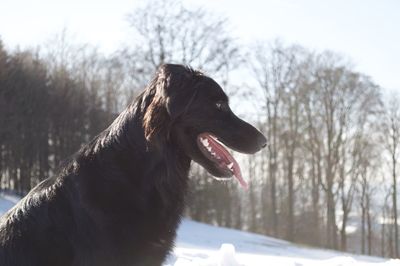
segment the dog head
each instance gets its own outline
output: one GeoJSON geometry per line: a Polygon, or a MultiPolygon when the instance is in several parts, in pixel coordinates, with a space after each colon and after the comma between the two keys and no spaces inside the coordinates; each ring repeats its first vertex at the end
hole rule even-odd
{"type": "Polygon", "coordinates": [[[266,138],[257,129],[237,117],[230,109],[228,98],[219,85],[212,79],[199,72],[180,65],[167,64],[160,67],[148,89],[153,90],[153,98],[144,115],[143,124],[146,139],[150,142],[156,143],[172,141],[189,157],[201,165],[211,174],[216,177],[228,178],[234,175],[242,185],[246,185],[241,175],[240,166],[224,146],[241,153],[253,154],[266,146],[266,138]]]}

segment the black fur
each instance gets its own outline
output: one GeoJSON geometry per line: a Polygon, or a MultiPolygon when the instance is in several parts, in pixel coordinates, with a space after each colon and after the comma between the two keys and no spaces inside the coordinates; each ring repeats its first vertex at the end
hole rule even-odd
{"type": "Polygon", "coordinates": [[[179,65],[164,65],[159,70],[148,87],[109,127],[72,157],[62,168],[59,174],[42,182],[0,219],[0,266],[87,266],[161,265],[173,245],[176,231],[182,215],[191,160],[195,160],[217,176],[223,175],[199,153],[196,143],[196,136],[202,132],[211,132],[220,137],[225,144],[242,152],[253,153],[265,145],[265,138],[255,129],[235,116],[228,110],[221,111],[214,108],[217,101],[227,102],[227,97],[214,81],[198,72],[179,65]]]}

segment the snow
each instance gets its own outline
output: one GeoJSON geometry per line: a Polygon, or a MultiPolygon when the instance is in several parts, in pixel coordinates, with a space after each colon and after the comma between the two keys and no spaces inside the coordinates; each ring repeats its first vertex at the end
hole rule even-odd
{"type": "MultiPolygon", "coordinates": [[[[400,266],[400,260],[387,259],[349,254],[335,251],[304,247],[300,246],[281,240],[242,231],[208,225],[184,219],[179,229],[175,248],[164,264],[163,266],[276,266],[317,266],[321,265],[332,266],[400,266]]],[[[10,194],[0,193],[0,215],[12,207],[20,199],[10,194]]]]}
{"type": "Polygon", "coordinates": [[[19,197],[9,193],[0,192],[0,216],[7,211],[13,207],[20,199],[19,197]]]}
{"type": "Polygon", "coordinates": [[[173,254],[169,257],[164,266],[179,266],[183,265],[194,266],[262,266],[268,265],[291,266],[315,266],[319,265],[336,266],[345,266],[349,265],[356,266],[377,266],[400,265],[400,260],[392,260],[375,257],[361,256],[334,251],[303,247],[281,240],[251,233],[208,225],[188,220],[184,220],[179,229],[175,248],[173,254]]]}

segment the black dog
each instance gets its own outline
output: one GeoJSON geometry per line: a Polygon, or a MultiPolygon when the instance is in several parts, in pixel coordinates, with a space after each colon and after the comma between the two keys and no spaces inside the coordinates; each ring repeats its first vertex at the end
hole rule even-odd
{"type": "Polygon", "coordinates": [[[36,187],[16,206],[0,219],[0,266],[84,266],[161,265],[172,246],[184,206],[184,198],[187,187],[189,166],[193,159],[217,177],[230,177],[235,175],[243,185],[238,164],[219,142],[243,153],[254,153],[266,145],[266,139],[260,132],[234,115],[229,109],[227,97],[216,82],[198,72],[179,65],[163,65],[159,70],[146,90],[104,131],[69,160],[58,175],[42,182],[36,187]]]}

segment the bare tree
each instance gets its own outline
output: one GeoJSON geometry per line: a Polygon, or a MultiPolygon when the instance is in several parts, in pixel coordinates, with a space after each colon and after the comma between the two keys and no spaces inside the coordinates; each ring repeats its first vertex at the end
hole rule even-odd
{"type": "MultiPolygon", "coordinates": [[[[194,8],[190,9],[184,6],[183,2],[172,0],[153,0],[148,2],[142,7],[135,10],[128,15],[127,20],[134,33],[135,39],[131,48],[126,48],[122,53],[124,58],[129,59],[127,63],[131,69],[134,69],[133,73],[141,73],[141,78],[148,80],[150,74],[161,64],[166,63],[175,63],[186,64],[213,74],[224,86],[229,81],[229,74],[231,70],[235,69],[240,58],[238,47],[235,41],[228,33],[228,24],[226,19],[222,19],[215,16],[207,10],[200,8],[194,8]]],[[[143,85],[143,80],[136,80],[139,85],[143,85]]]]}
{"type": "Polygon", "coordinates": [[[263,110],[266,114],[265,129],[269,141],[268,152],[268,162],[269,184],[270,189],[269,193],[264,193],[265,196],[269,195],[269,198],[263,198],[262,202],[266,203],[269,201],[271,202],[270,215],[269,215],[272,220],[272,234],[278,237],[278,213],[277,190],[278,155],[279,145],[279,131],[280,107],[282,103],[282,98],[287,80],[287,71],[290,71],[290,65],[285,64],[286,58],[279,44],[275,47],[270,48],[263,46],[259,46],[255,48],[255,53],[250,63],[252,69],[257,82],[262,94],[264,103],[263,110]]]}

